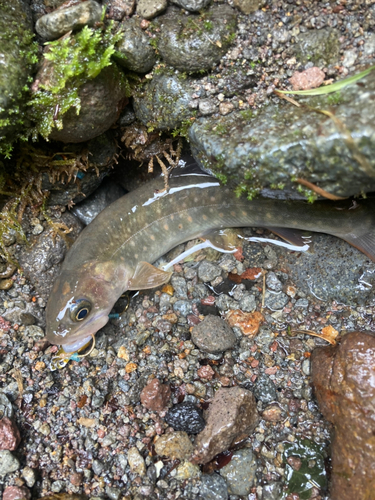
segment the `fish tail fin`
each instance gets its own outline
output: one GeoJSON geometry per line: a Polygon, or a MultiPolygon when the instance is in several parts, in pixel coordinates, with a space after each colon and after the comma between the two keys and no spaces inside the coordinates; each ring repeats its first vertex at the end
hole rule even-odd
{"type": "Polygon", "coordinates": [[[375,228],[373,227],[370,231],[361,235],[357,235],[352,233],[338,236],[362,252],[367,256],[373,261],[375,262],[375,228]]]}

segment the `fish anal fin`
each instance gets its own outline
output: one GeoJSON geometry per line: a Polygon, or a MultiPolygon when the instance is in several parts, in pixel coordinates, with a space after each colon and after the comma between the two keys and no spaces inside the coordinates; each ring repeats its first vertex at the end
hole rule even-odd
{"type": "Polygon", "coordinates": [[[150,264],[146,262],[142,261],[138,263],[134,274],[130,280],[128,288],[130,290],[138,290],[154,288],[164,284],[169,281],[172,273],[161,270],[150,264]]]}
{"type": "Polygon", "coordinates": [[[310,242],[306,240],[310,238],[310,233],[296,229],[286,228],[273,227],[267,226],[266,228],[289,243],[296,246],[303,246],[310,242]]]}
{"type": "Polygon", "coordinates": [[[359,250],[363,253],[373,261],[375,262],[375,230],[374,230],[360,236],[352,234],[339,235],[340,238],[344,240],[351,245],[359,250]]]}

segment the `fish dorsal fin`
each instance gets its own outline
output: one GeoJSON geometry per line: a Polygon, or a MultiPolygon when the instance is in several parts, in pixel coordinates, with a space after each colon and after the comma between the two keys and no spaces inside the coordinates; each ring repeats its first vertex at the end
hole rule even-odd
{"type": "Polygon", "coordinates": [[[128,288],[130,290],[137,290],[148,289],[153,288],[159,286],[168,282],[170,278],[172,273],[170,272],[163,271],[148,263],[143,261],[138,263],[134,274],[130,280],[128,288]]]}
{"type": "Polygon", "coordinates": [[[296,229],[287,228],[283,228],[273,227],[267,226],[266,228],[275,234],[293,245],[303,247],[306,243],[310,243],[311,238],[311,234],[307,232],[296,229]]]}

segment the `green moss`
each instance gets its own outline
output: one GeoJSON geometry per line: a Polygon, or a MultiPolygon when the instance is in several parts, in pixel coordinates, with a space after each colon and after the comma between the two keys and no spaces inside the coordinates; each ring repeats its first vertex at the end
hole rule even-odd
{"type": "Polygon", "coordinates": [[[281,182],[277,183],[274,183],[270,184],[270,188],[272,189],[279,190],[283,190],[285,187],[285,183],[281,182]]]}
{"type": "Polygon", "coordinates": [[[244,120],[248,121],[252,119],[254,115],[253,111],[251,109],[248,109],[240,111],[240,115],[244,120]]]}
{"type": "Polygon", "coordinates": [[[189,130],[193,123],[195,119],[196,112],[193,112],[192,116],[189,118],[181,122],[181,126],[175,129],[171,132],[172,137],[176,137],[179,136],[188,139],[188,136],[189,130]]]}
{"type": "Polygon", "coordinates": [[[327,103],[330,105],[336,105],[341,103],[342,99],[342,97],[340,91],[336,92],[327,96],[327,103]]]}
{"type": "Polygon", "coordinates": [[[213,132],[217,135],[225,135],[228,131],[226,126],[220,123],[213,128],[213,132]]]}
{"type": "MultiPolygon", "coordinates": [[[[48,83],[42,84],[29,103],[31,117],[35,123],[33,134],[35,140],[40,133],[46,139],[54,127],[61,129],[63,125],[63,116],[70,108],[74,107],[79,115],[80,107],[79,89],[86,82],[98,76],[102,69],[111,64],[111,57],[115,52],[115,45],[122,36],[121,32],[113,33],[113,26],[111,22],[107,27],[100,29],[92,29],[85,26],[80,32],[49,43],[49,51],[45,55],[46,60],[50,62],[50,79],[48,83]],[[56,108],[59,112],[56,118],[56,108]]],[[[122,85],[129,86],[125,76],[122,85]]],[[[127,92],[130,94],[130,87],[127,92]]]]}
{"type": "Polygon", "coordinates": [[[304,196],[308,202],[309,203],[313,203],[317,200],[318,196],[315,192],[303,186],[299,185],[297,188],[297,191],[304,196]]]}

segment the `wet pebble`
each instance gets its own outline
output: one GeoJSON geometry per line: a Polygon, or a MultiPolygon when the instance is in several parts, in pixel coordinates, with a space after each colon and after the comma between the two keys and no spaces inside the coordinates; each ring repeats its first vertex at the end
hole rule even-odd
{"type": "Polygon", "coordinates": [[[133,447],[129,449],[128,454],[128,460],[131,471],[135,474],[137,474],[142,477],[146,474],[146,468],[145,463],[143,458],[136,447],[133,447]]]}
{"type": "Polygon", "coordinates": [[[261,401],[265,403],[269,403],[277,399],[277,393],[275,385],[271,379],[266,375],[261,375],[256,381],[254,387],[254,396],[261,401]]]}
{"type": "Polygon", "coordinates": [[[279,482],[272,482],[263,486],[262,496],[262,500],[279,500],[281,497],[282,488],[282,484],[279,482]]]}
{"type": "Polygon", "coordinates": [[[41,17],[37,22],[35,28],[39,35],[46,40],[55,40],[69,31],[79,29],[86,25],[89,26],[93,26],[96,22],[100,22],[102,14],[102,8],[95,0],[90,0],[62,9],[58,9],[41,17]]]}
{"type": "Polygon", "coordinates": [[[266,290],[264,303],[265,307],[266,307],[274,311],[279,310],[280,310],[288,303],[289,299],[287,295],[285,293],[281,292],[274,292],[266,290]]]}
{"type": "Polygon", "coordinates": [[[161,384],[159,379],[155,378],[144,387],[140,395],[141,403],[148,409],[155,411],[162,411],[167,405],[169,401],[171,395],[171,391],[169,385],[165,384],[161,384]]]}
{"type": "Polygon", "coordinates": [[[117,43],[116,48],[117,52],[115,58],[120,65],[132,71],[142,73],[146,73],[150,71],[156,62],[156,56],[155,51],[150,44],[150,38],[140,26],[141,22],[139,18],[134,17],[127,20],[121,24],[121,28],[123,31],[123,38],[117,43]]]}
{"type": "Polygon", "coordinates": [[[278,278],[274,272],[268,272],[266,276],[266,285],[268,289],[275,292],[279,292],[281,291],[283,286],[281,281],[278,278]]]}
{"type": "Polygon", "coordinates": [[[193,328],[192,333],[192,340],[197,347],[202,350],[211,353],[216,353],[225,351],[233,347],[236,342],[236,337],[233,331],[230,327],[224,320],[217,316],[207,315],[204,320],[193,328]]]}
{"type": "Polygon", "coordinates": [[[204,282],[209,282],[220,276],[221,276],[222,270],[220,267],[208,261],[204,260],[200,264],[198,268],[198,277],[204,282]]]}
{"type": "Polygon", "coordinates": [[[177,467],[176,471],[176,475],[175,478],[180,481],[184,481],[192,478],[196,478],[200,476],[201,474],[200,468],[196,465],[195,465],[188,461],[185,461],[177,467]]]}
{"type": "Polygon", "coordinates": [[[189,457],[193,451],[193,446],[186,432],[182,431],[178,431],[162,435],[155,443],[155,450],[158,455],[161,456],[167,457],[173,460],[177,459],[181,460],[185,459],[189,457]]]}
{"type": "Polygon", "coordinates": [[[195,16],[193,30],[191,25],[192,17],[186,15],[179,9],[169,9],[166,14],[158,18],[157,23],[162,28],[158,40],[158,50],[163,60],[169,65],[181,71],[192,72],[211,69],[221,58],[225,53],[230,45],[229,38],[235,29],[236,23],[235,11],[227,5],[214,5],[205,11],[205,16],[195,16]]]}
{"type": "Polygon", "coordinates": [[[200,500],[228,500],[228,489],[227,484],[223,477],[218,474],[202,474],[201,479],[200,500]]]}
{"type": "Polygon", "coordinates": [[[230,462],[220,470],[220,474],[226,479],[228,487],[229,494],[236,495],[248,495],[254,483],[256,468],[257,470],[257,461],[251,449],[246,448],[234,452],[230,462]]]}
{"type": "Polygon", "coordinates": [[[5,417],[0,420],[0,450],[12,450],[10,451],[16,450],[21,440],[20,433],[14,421],[6,417],[5,417]]]}
{"type": "Polygon", "coordinates": [[[3,493],[3,500],[29,500],[31,497],[31,493],[26,487],[10,486],[6,488],[5,489],[3,493]]]}
{"type": "Polygon", "coordinates": [[[256,302],[255,296],[249,292],[245,292],[240,300],[238,305],[241,310],[241,311],[248,312],[254,312],[256,308],[257,303],[256,302]]]}
{"type": "Polygon", "coordinates": [[[228,449],[232,442],[240,435],[249,434],[255,427],[259,420],[254,396],[251,392],[245,389],[236,386],[231,388],[222,388],[217,391],[210,405],[207,413],[205,429],[197,436],[194,454],[192,458],[193,463],[198,463],[202,464],[207,463],[217,454],[228,449]]]}
{"type": "Polygon", "coordinates": [[[183,402],[172,407],[165,416],[166,423],[177,431],[184,431],[188,434],[197,434],[203,430],[205,426],[205,421],[203,417],[202,412],[194,403],[188,402],[183,402]]]}
{"type": "Polygon", "coordinates": [[[35,473],[33,469],[27,466],[23,468],[22,473],[22,477],[23,477],[25,481],[27,486],[31,488],[34,486],[36,479],[35,473]]]}
{"type": "Polygon", "coordinates": [[[6,417],[9,419],[13,417],[13,410],[12,405],[8,398],[7,398],[5,394],[1,393],[0,394],[0,419],[4,417],[6,417]]]}
{"type": "Polygon", "coordinates": [[[174,296],[178,298],[187,299],[187,286],[186,281],[184,278],[177,276],[172,276],[171,281],[171,285],[173,286],[174,290],[174,296]]]}
{"type": "Polygon", "coordinates": [[[19,461],[10,451],[6,450],[1,450],[0,453],[0,475],[5,475],[11,472],[13,472],[19,469],[20,467],[20,463],[19,461]]]}
{"type": "Polygon", "coordinates": [[[137,0],[137,14],[142,17],[146,19],[151,19],[153,18],[165,10],[167,6],[167,0],[137,0]]]}
{"type": "Polygon", "coordinates": [[[192,305],[192,303],[188,300],[177,300],[173,305],[173,310],[181,314],[181,316],[185,317],[193,312],[192,305]]]}
{"type": "Polygon", "coordinates": [[[176,4],[182,8],[191,12],[198,12],[205,8],[210,2],[210,0],[172,0],[172,3],[176,4]]]}

